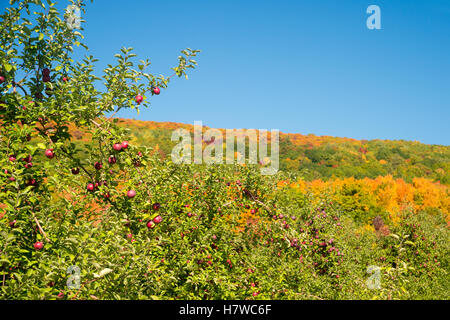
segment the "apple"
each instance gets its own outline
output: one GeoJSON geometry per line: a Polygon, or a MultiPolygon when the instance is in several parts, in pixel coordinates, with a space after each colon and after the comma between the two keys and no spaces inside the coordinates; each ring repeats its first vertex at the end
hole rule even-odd
{"type": "Polygon", "coordinates": [[[68,78],[64,77],[62,79],[63,82],[67,82],[68,80],[68,78]]]}
{"type": "Polygon", "coordinates": [[[30,168],[34,165],[30,162],[29,162],[25,164],[25,168],[30,168]]]}
{"type": "Polygon", "coordinates": [[[154,203],[152,206],[153,210],[156,211],[160,208],[160,203],[154,203]]]}
{"type": "Polygon", "coordinates": [[[112,156],[111,155],[108,159],[108,162],[111,164],[115,164],[117,161],[116,157],[112,156]]]}
{"type": "Polygon", "coordinates": [[[71,171],[73,175],[75,175],[79,174],[80,170],[78,167],[76,168],[72,168],[71,171]]]}
{"type": "Polygon", "coordinates": [[[98,170],[102,169],[102,163],[100,162],[95,162],[94,166],[96,170],[98,170]]]}
{"type": "Polygon", "coordinates": [[[158,224],[162,222],[162,217],[158,215],[159,216],[156,216],[153,220],[154,223],[158,224]]]}
{"type": "Polygon", "coordinates": [[[8,179],[13,182],[16,180],[15,177],[12,176],[8,179]]]}
{"type": "Polygon", "coordinates": [[[34,244],[34,248],[37,250],[41,250],[43,247],[45,245],[41,242],[37,242],[34,244]]]}
{"type": "Polygon", "coordinates": [[[31,186],[35,186],[36,184],[36,180],[33,178],[32,178],[27,181],[27,185],[31,186]]]}
{"type": "Polygon", "coordinates": [[[139,104],[143,101],[143,97],[141,95],[137,95],[135,98],[136,103],[139,104]]]}
{"type": "Polygon", "coordinates": [[[140,157],[142,157],[142,152],[140,150],[137,155],[140,157]]]}
{"type": "Polygon", "coordinates": [[[9,223],[10,227],[13,228],[14,228],[17,221],[16,220],[15,218],[14,220],[9,223]]]}
{"type": "Polygon", "coordinates": [[[113,145],[113,149],[116,151],[121,151],[122,149],[122,144],[118,143],[117,143],[113,145]]]}
{"type": "Polygon", "coordinates": [[[51,159],[55,156],[54,155],[53,149],[47,149],[45,152],[45,156],[50,159],[51,159]]]}
{"type": "Polygon", "coordinates": [[[133,235],[131,234],[127,234],[127,238],[132,239],[133,235]]]}
{"type": "Polygon", "coordinates": [[[192,217],[192,213],[190,211],[187,215],[188,217],[192,217]]]}
{"type": "Polygon", "coordinates": [[[32,157],[33,156],[29,155],[21,160],[25,161],[23,162],[31,162],[32,161],[32,157]]]}
{"type": "Polygon", "coordinates": [[[103,195],[103,196],[105,199],[109,199],[110,197],[110,193],[108,192],[103,195]]]}
{"type": "Polygon", "coordinates": [[[149,229],[153,229],[155,227],[155,223],[153,221],[149,221],[147,224],[147,226],[149,229]]]}
{"type": "Polygon", "coordinates": [[[127,193],[128,198],[134,198],[136,194],[136,191],[134,190],[129,190],[127,193]]]}
{"type": "Polygon", "coordinates": [[[94,184],[90,183],[87,185],[87,190],[89,191],[93,191],[95,188],[94,184]]]}
{"type": "Polygon", "coordinates": [[[5,81],[5,77],[4,76],[0,76],[0,84],[1,84],[5,81]]]}
{"type": "Polygon", "coordinates": [[[155,86],[152,90],[152,91],[155,95],[159,95],[160,93],[160,88],[156,87],[155,86]]]}
{"type": "Polygon", "coordinates": [[[127,149],[129,145],[128,141],[124,141],[124,143],[123,141],[121,145],[123,149],[127,149]]]}

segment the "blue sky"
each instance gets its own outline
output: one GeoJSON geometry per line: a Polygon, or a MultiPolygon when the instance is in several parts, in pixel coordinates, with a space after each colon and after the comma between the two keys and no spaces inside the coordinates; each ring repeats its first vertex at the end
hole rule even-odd
{"type": "Polygon", "coordinates": [[[409,1],[399,0],[380,1],[338,0],[305,1],[271,0],[226,0],[157,1],[141,0],[117,1],[95,0],[93,4],[88,3],[84,35],[91,54],[100,59],[99,67],[103,68],[123,46],[133,46],[140,58],[149,58],[152,62],[152,72],[171,75],[171,68],[176,64],[179,50],[188,47],[203,50],[198,58],[199,66],[190,76],[190,80],[175,79],[167,90],[153,100],[151,108],[144,110],[138,115],[132,110],[121,112],[119,116],[144,120],[183,122],[193,124],[195,119],[210,127],[231,128],[279,129],[284,132],[350,137],[360,139],[395,139],[416,140],[426,143],[450,145],[450,0],[409,1]],[[370,30],[366,27],[367,7],[373,3],[381,8],[381,30],[370,30]]]}

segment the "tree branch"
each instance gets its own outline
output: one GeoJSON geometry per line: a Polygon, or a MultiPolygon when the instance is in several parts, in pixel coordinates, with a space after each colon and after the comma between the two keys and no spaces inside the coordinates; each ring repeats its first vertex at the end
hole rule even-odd
{"type": "Polygon", "coordinates": [[[41,234],[43,235],[47,242],[51,242],[42,228],[38,220],[35,215],[34,211],[32,211],[33,218],[41,234]]]}

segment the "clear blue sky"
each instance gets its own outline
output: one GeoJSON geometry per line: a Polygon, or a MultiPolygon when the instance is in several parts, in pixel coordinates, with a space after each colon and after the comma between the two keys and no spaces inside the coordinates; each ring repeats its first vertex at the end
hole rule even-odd
{"type": "Polygon", "coordinates": [[[182,122],[193,124],[194,120],[201,120],[209,127],[231,128],[279,129],[284,132],[337,136],[361,139],[397,139],[416,140],[426,143],[450,145],[450,1],[446,0],[370,0],[320,0],[277,0],[217,0],[163,1],[137,0],[119,1],[95,0],[93,4],[88,3],[84,35],[92,55],[100,59],[100,68],[113,61],[113,55],[123,46],[133,46],[140,58],[150,57],[153,72],[170,75],[180,50],[189,47],[202,50],[198,58],[199,68],[190,74],[190,80],[177,79],[152,102],[152,106],[137,115],[134,110],[122,112],[119,116],[145,120],[182,122]],[[368,30],[366,26],[366,9],[371,4],[380,5],[382,30],[368,30]]]}

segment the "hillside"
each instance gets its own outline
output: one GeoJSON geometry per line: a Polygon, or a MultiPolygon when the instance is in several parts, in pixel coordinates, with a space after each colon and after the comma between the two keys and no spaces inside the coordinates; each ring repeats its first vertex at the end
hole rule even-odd
{"type": "MultiPolygon", "coordinates": [[[[414,141],[368,140],[360,140],[327,136],[306,135],[289,133],[280,133],[280,169],[297,173],[306,180],[354,177],[360,179],[365,177],[374,178],[381,176],[391,175],[395,178],[402,178],[407,182],[412,182],[414,177],[423,177],[446,185],[450,184],[450,146],[429,145],[414,141]]],[[[138,145],[144,145],[153,147],[160,153],[163,158],[169,156],[173,147],[176,143],[171,141],[172,131],[178,128],[183,128],[193,132],[193,125],[170,122],[164,122],[144,121],[128,119],[118,119],[118,124],[129,129],[134,138],[133,142],[138,145]]],[[[77,139],[83,139],[83,133],[74,131],[77,139]]]]}

